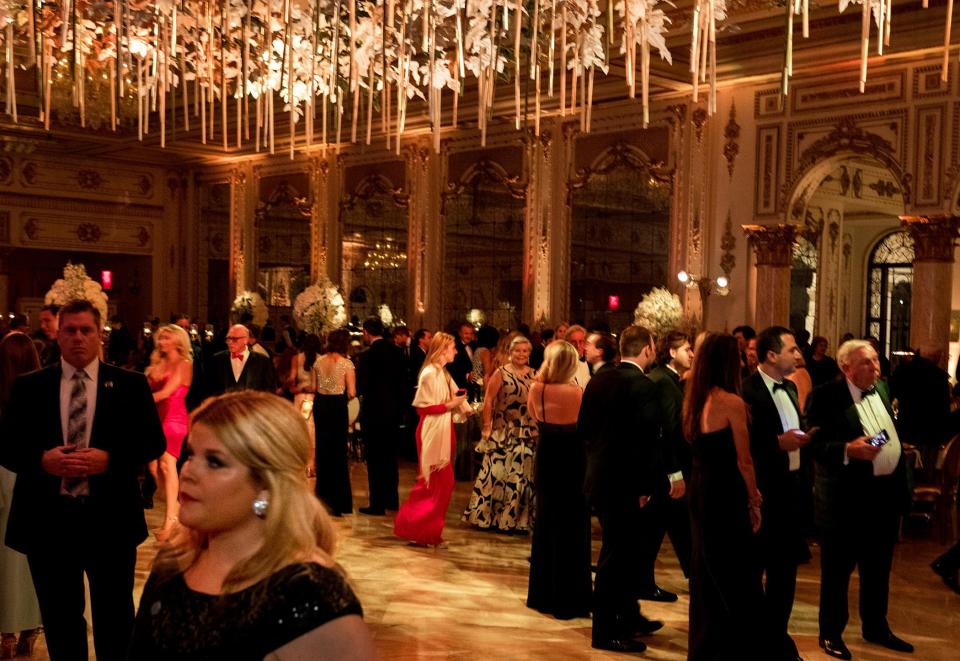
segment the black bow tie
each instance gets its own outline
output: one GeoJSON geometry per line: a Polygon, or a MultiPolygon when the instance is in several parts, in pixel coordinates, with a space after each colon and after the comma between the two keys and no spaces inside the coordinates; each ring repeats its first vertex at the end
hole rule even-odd
{"type": "Polygon", "coordinates": [[[869,388],[865,389],[861,391],[861,399],[862,399],[870,395],[872,395],[876,393],[876,389],[874,385],[869,388]]]}
{"type": "Polygon", "coordinates": [[[777,382],[773,384],[773,391],[775,392],[778,390],[783,390],[787,392],[789,395],[789,389],[785,384],[784,382],[777,382]]]}

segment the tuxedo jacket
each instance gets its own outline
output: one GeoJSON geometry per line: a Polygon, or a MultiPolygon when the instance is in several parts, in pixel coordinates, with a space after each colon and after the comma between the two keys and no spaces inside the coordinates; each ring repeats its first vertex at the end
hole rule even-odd
{"type": "Polygon", "coordinates": [[[275,393],[277,384],[275,371],[272,362],[269,357],[254,351],[249,351],[248,357],[238,380],[234,378],[230,350],[219,352],[213,356],[209,369],[205,377],[207,384],[207,396],[214,396],[237,390],[254,390],[275,393]]]}
{"type": "Polygon", "coordinates": [[[6,536],[6,545],[23,553],[62,547],[65,553],[80,543],[110,546],[117,544],[139,545],[147,536],[138,478],[144,464],[161,456],[167,445],[147,380],[143,375],[100,362],[96,402],[90,437],[90,447],[103,450],[109,454],[108,468],[104,473],[90,476],[88,502],[90,527],[88,540],[66,540],[61,538],[62,521],[73,513],[64,509],[66,498],[60,495],[61,478],[47,473],[41,467],[42,453],[63,444],[60,407],[61,363],[20,377],[15,383],[3,416],[0,438],[0,463],[17,474],[6,536]]]}
{"type": "MultiPolygon", "coordinates": [[[[755,468],[757,486],[762,495],[765,510],[786,512],[790,511],[792,495],[788,453],[780,448],[777,437],[785,431],[773,398],[759,371],[744,379],[742,386],[742,396],[749,409],[750,450],[755,468]]],[[[796,384],[784,378],[784,384],[801,428],[803,427],[803,416],[800,408],[796,384]]]]}
{"type": "MultiPolygon", "coordinates": [[[[458,337],[454,340],[457,352],[455,358],[448,367],[448,371],[455,382],[460,388],[469,388],[471,384],[468,379],[468,375],[473,371],[473,362],[471,357],[467,350],[466,346],[458,337]]],[[[469,346],[474,353],[477,349],[475,343],[473,343],[469,346]]]]}
{"type": "Polygon", "coordinates": [[[376,426],[380,427],[398,425],[406,409],[411,403],[409,384],[406,377],[406,368],[403,355],[399,348],[387,340],[381,339],[376,341],[365,351],[360,354],[357,359],[356,378],[357,393],[362,397],[360,413],[361,425],[367,427],[376,426]]]}
{"type": "MultiPolygon", "coordinates": [[[[808,400],[806,413],[808,425],[821,427],[811,440],[809,446],[816,462],[815,485],[815,514],[818,525],[827,528],[838,528],[843,526],[859,513],[862,506],[871,504],[862,502],[865,489],[881,484],[885,485],[893,516],[909,511],[911,497],[906,466],[903,455],[891,476],[879,478],[873,476],[872,462],[852,458],[844,465],[846,443],[865,434],[845,378],[814,388],[808,400]]],[[[886,383],[878,379],[875,385],[877,392],[891,419],[894,419],[886,383]]],[[[875,502],[874,507],[886,507],[875,502]]]]}
{"type": "Polygon", "coordinates": [[[600,370],[588,383],[583,396],[577,424],[585,439],[587,450],[587,465],[584,492],[595,507],[606,509],[634,509],[641,495],[657,495],[668,488],[657,445],[660,423],[657,386],[635,366],[624,363],[615,369],[600,370]]]}
{"type": "Polygon", "coordinates": [[[657,384],[661,419],[661,455],[665,470],[668,474],[679,471],[683,472],[685,479],[689,479],[692,466],[692,450],[683,433],[682,418],[682,410],[684,394],[683,387],[679,375],[669,367],[659,366],[650,371],[649,378],[657,384]]]}

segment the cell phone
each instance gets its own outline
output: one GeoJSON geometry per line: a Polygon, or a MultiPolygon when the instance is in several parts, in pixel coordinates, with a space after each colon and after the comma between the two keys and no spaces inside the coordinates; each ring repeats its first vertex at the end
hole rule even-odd
{"type": "Polygon", "coordinates": [[[806,430],[806,435],[810,437],[811,437],[815,434],[820,430],[820,426],[815,426],[806,430]]]}
{"type": "Polygon", "coordinates": [[[875,447],[881,447],[887,443],[890,439],[888,432],[884,429],[885,430],[880,430],[877,434],[867,440],[867,443],[875,447]]]}
{"type": "Polygon", "coordinates": [[[467,392],[465,388],[461,388],[456,391],[456,396],[462,396],[466,395],[467,392]]]}

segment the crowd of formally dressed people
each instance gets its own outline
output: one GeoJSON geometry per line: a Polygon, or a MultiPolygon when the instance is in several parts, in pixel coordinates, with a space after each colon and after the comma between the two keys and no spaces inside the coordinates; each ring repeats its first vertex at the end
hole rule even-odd
{"type": "MultiPolygon", "coordinates": [[[[910,508],[909,467],[901,438],[921,441],[924,459],[956,430],[948,382],[935,351],[923,351],[892,374],[873,341],[848,339],[831,358],[826,339],[780,327],[689,336],[678,331],[656,338],[645,327],[628,326],[615,337],[608,328],[565,324],[535,333],[523,326],[510,332],[463,323],[444,331],[388,329],[376,317],[321,337],[297,332],[285,321],[267,332],[247,320],[207,335],[182,314],[133,341],[116,321],[104,346],[98,310],[84,301],[44,310],[36,339],[14,328],[0,341],[0,435],[3,608],[0,617],[4,655],[30,653],[42,623],[51,659],[87,658],[83,574],[89,580],[97,658],[367,658],[374,654],[359,602],[334,559],[331,518],[355,513],[349,469],[354,438],[361,438],[370,502],[355,511],[375,518],[395,511],[394,533],[412,545],[440,547],[456,479],[474,481],[460,519],[477,530],[532,536],[527,605],[558,620],[592,616],[592,645],[599,649],[640,653],[663,623],[643,616],[639,601],[675,602],[678,596],[658,586],[653,568],[667,535],[690,587],[689,659],[800,659],[788,630],[799,564],[810,560],[809,537],[821,544],[820,646],[830,657],[851,659],[844,641],[850,575],[859,569],[862,636],[868,641],[902,653],[913,649],[888,626],[889,576],[901,518],[910,508]],[[132,599],[136,548],[148,537],[142,508],[153,506],[152,484],[164,503],[163,525],[153,532],[161,546],[136,613],[132,599]],[[401,503],[398,455],[416,450],[417,480],[401,503]],[[600,556],[591,566],[591,517],[596,515],[602,532],[600,556]],[[750,641],[742,638],[743,621],[752,622],[750,641]]],[[[956,591],[960,555],[955,547],[933,565],[956,591]]]]}

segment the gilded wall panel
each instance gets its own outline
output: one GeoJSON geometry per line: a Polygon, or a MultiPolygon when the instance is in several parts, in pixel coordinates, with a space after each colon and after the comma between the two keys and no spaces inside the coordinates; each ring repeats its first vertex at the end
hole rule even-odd
{"type": "Polygon", "coordinates": [[[45,194],[60,197],[93,198],[140,203],[162,204],[163,191],[158,189],[159,178],[152,171],[128,166],[100,167],[89,162],[74,160],[57,161],[28,158],[19,163],[17,182],[18,187],[33,194],[45,194]]]}
{"type": "Polygon", "coordinates": [[[154,223],[146,218],[123,219],[119,218],[104,219],[99,216],[62,213],[24,212],[16,221],[17,243],[24,247],[104,252],[119,252],[131,254],[151,254],[153,246],[154,223]]]}

